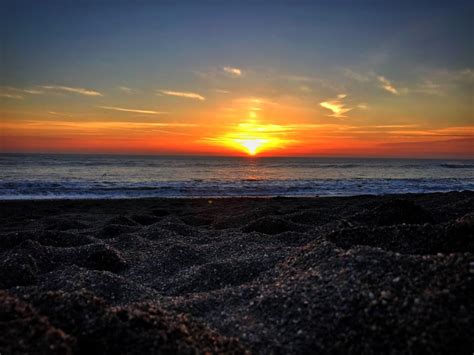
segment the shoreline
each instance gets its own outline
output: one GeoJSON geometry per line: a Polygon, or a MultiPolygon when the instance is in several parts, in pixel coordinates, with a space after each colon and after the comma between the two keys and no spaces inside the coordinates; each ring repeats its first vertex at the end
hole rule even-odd
{"type": "Polygon", "coordinates": [[[253,196],[249,195],[235,196],[230,195],[226,196],[213,195],[205,196],[183,196],[131,197],[97,197],[83,198],[85,197],[75,198],[68,197],[60,198],[52,198],[48,197],[42,198],[22,198],[2,199],[0,196],[0,203],[9,202],[23,202],[46,201],[50,202],[63,201],[76,201],[80,202],[87,201],[102,201],[153,200],[201,200],[216,199],[220,200],[224,199],[251,199],[306,199],[329,198],[335,198],[380,197],[392,197],[415,196],[460,193],[474,193],[474,190],[449,190],[451,191],[427,192],[388,193],[386,194],[359,194],[337,195],[271,195],[257,195],[253,196]]]}
{"type": "Polygon", "coordinates": [[[474,191],[447,193],[302,197],[244,197],[202,198],[163,198],[52,200],[0,200],[0,316],[8,321],[0,323],[0,352],[78,354],[90,352],[139,354],[166,351],[174,353],[205,352],[236,353],[335,353],[425,352],[434,353],[472,351],[474,337],[472,304],[469,290],[474,276],[474,191]]]}

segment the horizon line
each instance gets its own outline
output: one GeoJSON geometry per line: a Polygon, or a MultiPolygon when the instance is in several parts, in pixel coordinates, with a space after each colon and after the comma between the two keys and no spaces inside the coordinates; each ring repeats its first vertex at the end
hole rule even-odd
{"type": "Polygon", "coordinates": [[[436,157],[434,156],[399,156],[389,155],[385,156],[379,155],[355,155],[351,156],[345,155],[267,155],[257,155],[251,156],[243,154],[239,155],[202,154],[200,153],[195,154],[189,153],[190,154],[142,153],[134,153],[102,152],[88,152],[84,153],[72,152],[0,152],[0,155],[50,155],[91,156],[121,156],[154,157],[187,157],[210,158],[242,158],[251,160],[264,159],[271,159],[275,158],[279,159],[288,158],[324,159],[338,158],[339,159],[400,159],[423,160],[442,160],[446,159],[455,160],[474,160],[474,157],[462,157],[449,155],[436,157]]]}

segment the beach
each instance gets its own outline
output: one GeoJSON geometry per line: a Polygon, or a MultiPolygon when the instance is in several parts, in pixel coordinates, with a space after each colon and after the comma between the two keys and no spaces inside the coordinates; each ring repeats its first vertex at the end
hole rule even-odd
{"type": "Polygon", "coordinates": [[[474,192],[323,198],[278,198],[168,199],[1,201],[0,253],[1,297],[0,350],[1,354],[38,353],[72,354],[96,352],[112,354],[175,353],[425,353],[467,353],[472,350],[474,335],[472,307],[474,192]]]}

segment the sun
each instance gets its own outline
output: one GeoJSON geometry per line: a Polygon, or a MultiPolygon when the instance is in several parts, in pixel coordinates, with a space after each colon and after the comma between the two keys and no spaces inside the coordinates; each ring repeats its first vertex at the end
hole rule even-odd
{"type": "Polygon", "coordinates": [[[250,119],[236,125],[229,131],[220,136],[208,138],[205,140],[214,144],[225,146],[244,153],[250,156],[256,156],[262,152],[277,149],[284,148],[286,144],[296,142],[285,137],[288,132],[283,126],[272,124],[263,124],[254,119],[250,119]]]}
{"type": "Polygon", "coordinates": [[[243,147],[249,155],[253,156],[257,154],[260,148],[262,147],[269,142],[267,139],[236,139],[235,141],[243,147]]]}

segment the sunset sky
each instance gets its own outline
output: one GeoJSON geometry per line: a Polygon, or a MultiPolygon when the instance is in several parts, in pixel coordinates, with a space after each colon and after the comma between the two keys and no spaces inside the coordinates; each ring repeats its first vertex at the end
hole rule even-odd
{"type": "Polygon", "coordinates": [[[474,121],[473,6],[467,1],[267,1],[191,1],[2,1],[1,22],[0,150],[4,152],[43,152],[243,155],[280,156],[358,156],[447,157],[474,158],[474,121]]]}

